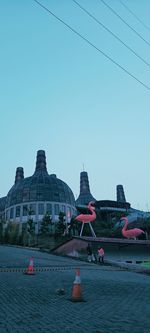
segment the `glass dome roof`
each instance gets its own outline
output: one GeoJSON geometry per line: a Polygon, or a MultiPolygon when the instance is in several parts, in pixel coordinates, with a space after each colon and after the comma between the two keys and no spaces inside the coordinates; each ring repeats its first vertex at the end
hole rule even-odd
{"type": "Polygon", "coordinates": [[[23,168],[17,168],[16,173],[15,183],[8,193],[6,201],[6,207],[9,207],[18,204],[26,202],[46,201],[59,202],[65,203],[70,205],[75,206],[75,199],[72,191],[66,183],[59,179],[54,174],[50,175],[47,173],[46,164],[45,152],[40,150],[37,153],[36,169],[34,174],[30,177],[24,178],[23,168]]]}

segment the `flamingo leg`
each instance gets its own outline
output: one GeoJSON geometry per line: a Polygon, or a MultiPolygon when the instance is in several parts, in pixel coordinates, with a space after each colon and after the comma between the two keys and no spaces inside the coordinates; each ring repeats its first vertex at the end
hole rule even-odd
{"type": "Polygon", "coordinates": [[[90,222],[89,223],[89,224],[91,231],[93,237],[96,237],[96,235],[94,231],[90,222]]]}
{"type": "Polygon", "coordinates": [[[84,225],[84,223],[82,223],[81,231],[80,232],[80,236],[82,236],[83,229],[84,225]]]}

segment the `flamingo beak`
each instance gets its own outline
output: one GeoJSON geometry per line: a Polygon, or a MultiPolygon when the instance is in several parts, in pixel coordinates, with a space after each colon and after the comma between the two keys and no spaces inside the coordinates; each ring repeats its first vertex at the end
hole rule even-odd
{"type": "Polygon", "coordinates": [[[94,201],[92,201],[88,203],[91,205],[94,205],[94,201]]]}

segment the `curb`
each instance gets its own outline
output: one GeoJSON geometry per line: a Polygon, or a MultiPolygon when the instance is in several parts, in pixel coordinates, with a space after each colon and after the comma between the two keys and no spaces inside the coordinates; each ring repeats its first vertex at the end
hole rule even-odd
{"type": "Polygon", "coordinates": [[[121,262],[120,263],[112,260],[105,260],[105,262],[113,266],[119,267],[127,270],[141,273],[149,273],[150,275],[150,267],[141,267],[140,265],[140,268],[138,262],[137,264],[132,262],[131,263],[121,262]]]}

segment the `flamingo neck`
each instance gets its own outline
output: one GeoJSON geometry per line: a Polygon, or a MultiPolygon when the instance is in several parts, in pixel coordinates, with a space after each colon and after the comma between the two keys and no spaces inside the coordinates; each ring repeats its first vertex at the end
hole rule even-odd
{"type": "Polygon", "coordinates": [[[124,218],[125,222],[125,224],[122,230],[125,231],[127,230],[128,223],[128,219],[126,218],[124,218]]]}
{"type": "Polygon", "coordinates": [[[94,210],[94,208],[93,210],[91,206],[90,206],[88,207],[90,211],[92,214],[90,215],[95,216],[96,216],[96,214],[94,210]]]}

